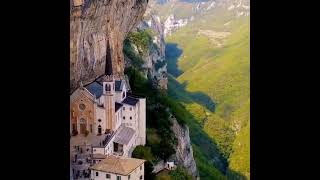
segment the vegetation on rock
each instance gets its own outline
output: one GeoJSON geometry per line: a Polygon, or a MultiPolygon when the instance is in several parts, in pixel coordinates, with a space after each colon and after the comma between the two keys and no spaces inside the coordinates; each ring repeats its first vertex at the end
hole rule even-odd
{"type": "MultiPolygon", "coordinates": [[[[162,159],[162,160],[166,160],[170,156],[175,153],[174,147],[176,143],[176,139],[170,127],[171,127],[172,123],[169,119],[169,114],[164,104],[160,104],[163,100],[160,99],[165,98],[160,91],[152,87],[151,81],[142,76],[142,75],[137,69],[133,68],[129,68],[125,71],[130,80],[130,85],[133,92],[138,95],[142,95],[147,97],[147,144],[146,146],[150,148],[153,157],[152,162],[162,159]]],[[[141,150],[138,150],[139,153],[142,153],[141,150]]]]}
{"type": "Polygon", "coordinates": [[[149,46],[149,45],[152,41],[152,36],[150,32],[150,30],[143,30],[145,31],[129,32],[127,36],[127,40],[131,42],[131,43],[136,45],[139,51],[139,53],[146,54],[148,52],[149,46]]]}
{"type": "Polygon", "coordinates": [[[162,172],[157,175],[155,179],[158,180],[192,180],[192,176],[188,173],[186,169],[180,166],[179,166],[174,170],[173,171],[163,170],[162,172]]]}

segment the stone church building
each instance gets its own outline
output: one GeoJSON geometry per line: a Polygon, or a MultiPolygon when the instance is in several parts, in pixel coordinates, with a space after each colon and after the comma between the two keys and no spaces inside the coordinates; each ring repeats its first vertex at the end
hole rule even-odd
{"type": "Polygon", "coordinates": [[[71,125],[70,130],[70,134],[75,135],[89,135],[104,136],[103,141],[98,144],[93,145],[93,154],[114,155],[126,157],[130,157],[133,150],[137,145],[145,145],[146,141],[146,98],[135,96],[129,93],[130,88],[128,82],[125,77],[118,77],[111,75],[104,75],[89,84],[79,87],[76,91],[72,93],[70,100],[70,121],[71,125]]]}

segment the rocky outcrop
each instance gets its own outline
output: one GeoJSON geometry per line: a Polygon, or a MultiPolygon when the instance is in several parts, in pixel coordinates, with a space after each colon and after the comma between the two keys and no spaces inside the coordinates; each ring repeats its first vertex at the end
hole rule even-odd
{"type": "Polygon", "coordinates": [[[112,65],[106,65],[112,67],[106,67],[112,69],[112,74],[123,74],[124,68],[124,56],[122,50],[123,46],[123,42],[128,32],[140,22],[147,7],[148,0],[71,0],[70,21],[70,84],[71,92],[78,88],[81,81],[84,85],[85,84],[105,73],[107,55],[112,58],[112,65]],[[110,48],[107,48],[108,44],[110,48]]]}
{"type": "Polygon", "coordinates": [[[147,22],[147,28],[151,28],[151,30],[156,34],[153,36],[153,40],[148,57],[149,61],[150,61],[152,65],[149,72],[150,72],[152,78],[155,85],[160,89],[167,89],[167,85],[168,81],[167,76],[167,64],[165,60],[165,49],[164,30],[164,26],[160,19],[160,17],[156,15],[151,15],[149,20],[147,22]]]}
{"type": "Polygon", "coordinates": [[[164,24],[165,30],[164,28],[164,32],[165,36],[169,36],[178,29],[186,25],[187,25],[188,21],[188,19],[176,19],[174,15],[170,15],[166,20],[164,24]]]}
{"type": "MultiPolygon", "coordinates": [[[[159,16],[155,15],[151,13],[146,13],[145,18],[133,31],[138,31],[151,30],[152,34],[152,41],[148,45],[147,52],[143,53],[142,58],[143,62],[142,66],[142,70],[145,77],[149,76],[152,80],[155,87],[166,90],[168,81],[167,76],[167,64],[165,58],[165,47],[164,32],[164,28],[163,24],[160,20],[159,16]]],[[[136,54],[139,54],[139,50],[135,44],[131,44],[136,54]]],[[[129,58],[127,63],[126,61],[126,67],[130,67],[131,63],[129,58]]]]}
{"type": "Polygon", "coordinates": [[[178,141],[176,149],[175,159],[177,163],[178,164],[184,166],[188,171],[194,178],[198,177],[198,173],[195,160],[194,159],[193,154],[193,150],[191,144],[189,133],[189,128],[186,126],[181,126],[174,117],[172,118],[171,118],[173,123],[172,127],[171,127],[178,141]]]}

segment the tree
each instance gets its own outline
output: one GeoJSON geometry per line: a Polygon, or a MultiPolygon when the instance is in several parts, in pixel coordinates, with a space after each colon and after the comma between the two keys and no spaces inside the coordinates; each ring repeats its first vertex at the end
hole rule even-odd
{"type": "Polygon", "coordinates": [[[169,143],[167,139],[161,139],[159,146],[158,153],[159,157],[165,161],[173,154],[175,153],[175,149],[173,147],[171,143],[169,143]]]}
{"type": "Polygon", "coordinates": [[[145,179],[152,180],[154,179],[155,175],[156,174],[152,173],[153,169],[153,166],[152,161],[155,159],[151,151],[151,148],[149,147],[139,145],[139,146],[136,147],[132,153],[132,157],[134,158],[145,159],[146,161],[144,165],[145,171],[145,179]]]}
{"type": "Polygon", "coordinates": [[[153,165],[150,161],[146,161],[144,165],[145,175],[145,179],[149,180],[153,180],[155,178],[155,174],[153,173],[152,172],[154,168],[153,169],[153,165]]]}
{"type": "Polygon", "coordinates": [[[153,162],[155,158],[154,157],[151,151],[151,148],[149,147],[139,145],[139,146],[136,147],[132,153],[132,157],[142,159],[144,159],[148,161],[153,162]]]}
{"type": "Polygon", "coordinates": [[[171,177],[171,179],[176,180],[192,180],[192,176],[187,172],[187,170],[180,166],[178,166],[176,170],[170,172],[169,174],[171,177]]]}

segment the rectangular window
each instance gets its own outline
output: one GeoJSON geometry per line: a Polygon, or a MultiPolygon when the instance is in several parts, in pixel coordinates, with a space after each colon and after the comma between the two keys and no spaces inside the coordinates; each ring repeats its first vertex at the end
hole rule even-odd
{"type": "Polygon", "coordinates": [[[123,110],[125,110],[125,107],[123,107],[123,110]]]}
{"type": "Polygon", "coordinates": [[[140,170],[142,170],[142,166],[140,166],[140,170]]]}
{"type": "Polygon", "coordinates": [[[100,173],[96,172],[96,176],[99,176],[99,174],[100,173]]]}
{"type": "Polygon", "coordinates": [[[130,175],[128,175],[128,180],[130,179],[130,175]]]}
{"type": "Polygon", "coordinates": [[[123,116],[123,120],[125,120],[125,116],[123,116]]]}
{"type": "Polygon", "coordinates": [[[90,125],[90,130],[91,134],[93,132],[93,128],[91,123],[90,125]]]}
{"type": "Polygon", "coordinates": [[[111,178],[110,174],[106,174],[106,178],[109,179],[111,178]]]}
{"type": "Polygon", "coordinates": [[[121,180],[121,176],[117,176],[117,180],[121,180]]]}
{"type": "Polygon", "coordinates": [[[76,129],[76,124],[73,123],[72,126],[73,131],[77,130],[76,129]]]}
{"type": "Polygon", "coordinates": [[[140,180],[144,179],[143,178],[142,174],[140,177],[140,180]]]}
{"type": "Polygon", "coordinates": [[[132,107],[130,107],[130,111],[132,111],[132,107]]]}
{"type": "Polygon", "coordinates": [[[130,120],[132,120],[132,116],[130,116],[130,120]]]}

